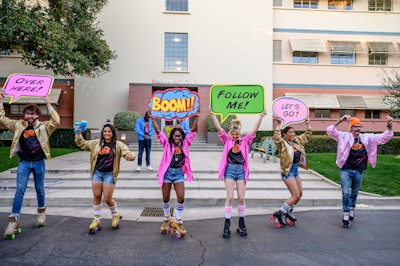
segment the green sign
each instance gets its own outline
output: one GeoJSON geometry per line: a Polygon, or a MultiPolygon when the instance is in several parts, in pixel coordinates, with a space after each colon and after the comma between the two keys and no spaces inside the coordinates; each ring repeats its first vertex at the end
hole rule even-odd
{"type": "Polygon", "coordinates": [[[263,86],[259,85],[212,85],[210,92],[211,111],[216,114],[221,114],[221,123],[231,114],[258,114],[263,112],[265,108],[265,101],[264,90],[263,86]]]}

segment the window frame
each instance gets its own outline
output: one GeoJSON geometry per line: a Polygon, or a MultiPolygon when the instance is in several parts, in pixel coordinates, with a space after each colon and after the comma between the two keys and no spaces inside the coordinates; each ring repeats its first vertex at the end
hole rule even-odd
{"type": "Polygon", "coordinates": [[[312,9],[318,9],[319,0],[294,0],[293,4],[294,8],[312,9]],[[300,3],[295,3],[298,2],[300,3]]]}
{"type": "Polygon", "coordinates": [[[169,72],[188,72],[188,51],[189,33],[164,32],[164,71],[169,72]]]}
{"type": "Polygon", "coordinates": [[[381,117],[381,111],[379,110],[370,109],[366,109],[365,111],[365,115],[364,118],[367,119],[380,119],[381,117]]]}
{"type": "Polygon", "coordinates": [[[305,64],[318,64],[318,52],[299,51],[294,51],[292,54],[292,63],[305,64]],[[310,59],[315,59],[315,61],[314,61],[310,59]],[[298,58],[298,60],[295,59],[298,58]]]}
{"type": "Polygon", "coordinates": [[[317,119],[327,119],[331,118],[332,111],[330,110],[332,109],[314,109],[314,118],[317,119]],[[328,116],[323,115],[325,114],[328,113],[328,116]]]}
{"type": "Polygon", "coordinates": [[[356,115],[356,110],[354,109],[340,109],[339,112],[339,117],[341,117],[345,115],[349,115],[353,117],[357,116],[356,115]]]}
{"type": "Polygon", "coordinates": [[[355,65],[356,63],[356,53],[354,52],[331,52],[331,64],[340,65],[355,65]],[[338,61],[333,61],[336,59],[338,61]]]}
{"type": "Polygon", "coordinates": [[[368,0],[368,11],[376,12],[383,11],[393,11],[393,1],[391,0],[379,0],[381,1],[373,0],[368,0]],[[382,4],[381,6],[377,6],[380,4],[382,4]]]}
{"type": "Polygon", "coordinates": [[[166,0],[165,3],[165,11],[168,12],[182,12],[186,13],[189,12],[189,0],[166,0]]]}
{"type": "Polygon", "coordinates": [[[331,10],[352,10],[353,8],[353,0],[328,0],[328,9],[331,10]],[[348,6],[347,4],[346,2],[348,2],[348,6]]]}

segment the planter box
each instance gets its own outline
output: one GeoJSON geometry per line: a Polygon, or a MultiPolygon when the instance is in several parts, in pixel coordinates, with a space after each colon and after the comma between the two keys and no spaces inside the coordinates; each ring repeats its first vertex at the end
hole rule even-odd
{"type": "Polygon", "coordinates": [[[207,132],[207,143],[217,144],[219,146],[223,146],[223,145],[218,136],[218,132],[207,132]]]}
{"type": "Polygon", "coordinates": [[[117,131],[117,140],[124,142],[125,144],[136,143],[138,142],[137,135],[136,131],[117,131]],[[121,138],[125,136],[125,140],[124,140],[121,138]]]}

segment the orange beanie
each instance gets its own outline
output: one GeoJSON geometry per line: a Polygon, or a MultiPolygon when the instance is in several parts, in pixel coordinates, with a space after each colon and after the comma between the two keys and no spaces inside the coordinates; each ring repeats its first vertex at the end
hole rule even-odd
{"type": "Polygon", "coordinates": [[[351,117],[350,120],[349,124],[349,128],[353,127],[355,125],[361,125],[362,127],[362,124],[359,118],[355,117],[351,117]]]}

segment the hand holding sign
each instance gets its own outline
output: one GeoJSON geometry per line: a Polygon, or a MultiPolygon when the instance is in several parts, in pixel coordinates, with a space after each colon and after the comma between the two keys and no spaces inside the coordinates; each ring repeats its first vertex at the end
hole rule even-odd
{"type": "Polygon", "coordinates": [[[221,124],[231,114],[257,114],[262,113],[265,108],[265,104],[264,89],[261,85],[213,85],[210,91],[211,111],[216,114],[221,114],[221,124]]]}
{"type": "Polygon", "coordinates": [[[52,87],[53,81],[54,80],[52,76],[44,75],[17,74],[11,74],[7,79],[4,86],[4,90],[5,94],[12,96],[10,100],[10,104],[14,102],[20,98],[25,96],[30,97],[43,97],[49,94],[52,87]]]}
{"type": "Polygon", "coordinates": [[[199,111],[200,102],[200,98],[198,94],[185,88],[173,88],[162,91],[157,91],[153,93],[152,97],[149,98],[147,106],[151,111],[151,116],[168,120],[179,119],[184,119],[196,115],[199,111]]]}
{"type": "Polygon", "coordinates": [[[278,117],[281,122],[281,129],[293,123],[299,123],[308,119],[309,114],[309,110],[306,104],[302,101],[298,99],[290,97],[280,97],[275,99],[273,103],[273,112],[276,117],[278,117]]]}

